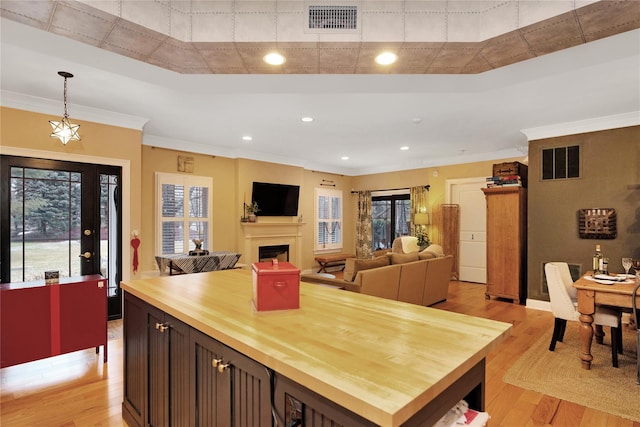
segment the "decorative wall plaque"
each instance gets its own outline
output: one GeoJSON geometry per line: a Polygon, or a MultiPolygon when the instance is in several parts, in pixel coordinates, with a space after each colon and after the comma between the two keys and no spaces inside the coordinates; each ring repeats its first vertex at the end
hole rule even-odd
{"type": "Polygon", "coordinates": [[[580,209],[578,212],[578,218],[579,234],[581,238],[590,239],[614,239],[617,235],[617,228],[616,224],[617,220],[615,209],[609,208],[591,208],[587,209],[580,209]]]}

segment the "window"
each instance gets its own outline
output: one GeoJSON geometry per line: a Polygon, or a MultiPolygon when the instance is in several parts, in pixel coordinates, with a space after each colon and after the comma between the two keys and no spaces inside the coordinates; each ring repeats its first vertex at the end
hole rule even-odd
{"type": "Polygon", "coordinates": [[[542,149],[542,180],[548,180],[575,178],[580,178],[580,147],[576,144],[575,146],[561,147],[546,149],[542,149]]]}
{"type": "Polygon", "coordinates": [[[156,254],[164,254],[185,253],[196,248],[193,239],[203,240],[202,248],[206,249],[210,247],[211,238],[210,233],[210,227],[212,206],[211,193],[212,179],[208,177],[189,176],[176,174],[156,173],[157,199],[156,254]]]}
{"type": "Polygon", "coordinates": [[[391,248],[394,238],[410,234],[410,228],[411,214],[410,193],[405,194],[393,194],[377,196],[372,197],[372,250],[384,249],[391,248]]]}
{"type": "Polygon", "coordinates": [[[343,219],[342,214],[343,199],[341,190],[335,190],[315,188],[315,197],[316,204],[315,233],[316,237],[315,246],[315,250],[341,249],[343,245],[342,224],[343,219]]]}

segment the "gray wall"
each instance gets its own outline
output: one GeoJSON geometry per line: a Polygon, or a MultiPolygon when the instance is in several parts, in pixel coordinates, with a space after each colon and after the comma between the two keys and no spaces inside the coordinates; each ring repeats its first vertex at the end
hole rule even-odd
{"type": "Polygon", "coordinates": [[[624,255],[640,259],[640,125],[625,128],[531,141],[529,145],[528,194],[528,298],[549,301],[548,295],[543,286],[542,264],[551,261],[562,261],[579,264],[581,273],[591,269],[591,258],[596,244],[600,244],[605,257],[610,258],[609,272],[622,272],[621,259],[624,255]],[[580,144],[581,150],[581,178],[541,182],[541,149],[580,144]],[[617,215],[617,237],[613,239],[581,239],[578,232],[578,210],[584,208],[615,208],[617,215]]]}

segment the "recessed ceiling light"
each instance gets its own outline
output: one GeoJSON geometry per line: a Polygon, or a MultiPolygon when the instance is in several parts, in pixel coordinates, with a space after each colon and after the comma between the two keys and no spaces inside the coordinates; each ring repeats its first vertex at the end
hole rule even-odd
{"type": "Polygon", "coordinates": [[[241,138],[245,141],[251,141],[252,139],[252,137],[247,135],[245,136],[244,136],[241,138]]]}
{"type": "Polygon", "coordinates": [[[343,156],[342,155],[341,160],[349,160],[349,157],[347,156],[343,156]]]}
{"type": "Polygon", "coordinates": [[[381,65],[388,65],[393,63],[397,60],[397,56],[393,53],[389,52],[384,52],[380,54],[375,58],[376,63],[380,64],[381,65]]]}
{"type": "Polygon", "coordinates": [[[284,63],[285,62],[285,58],[281,54],[273,52],[268,54],[263,57],[263,60],[267,63],[271,65],[280,65],[284,63]]]}
{"type": "Polygon", "coordinates": [[[409,150],[409,147],[407,146],[402,146],[401,145],[400,150],[405,151],[409,150]]]}
{"type": "Polygon", "coordinates": [[[301,121],[306,122],[313,122],[314,118],[312,117],[303,117],[302,116],[301,121]]]}

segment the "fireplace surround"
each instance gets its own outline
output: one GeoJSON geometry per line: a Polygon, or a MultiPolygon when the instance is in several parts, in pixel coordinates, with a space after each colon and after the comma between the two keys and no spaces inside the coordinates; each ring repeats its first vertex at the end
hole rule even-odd
{"type": "Polygon", "coordinates": [[[300,269],[301,262],[301,253],[302,227],[305,223],[277,223],[258,222],[254,223],[241,223],[243,238],[243,262],[249,265],[260,260],[260,247],[277,246],[288,246],[288,261],[300,269]]]}

